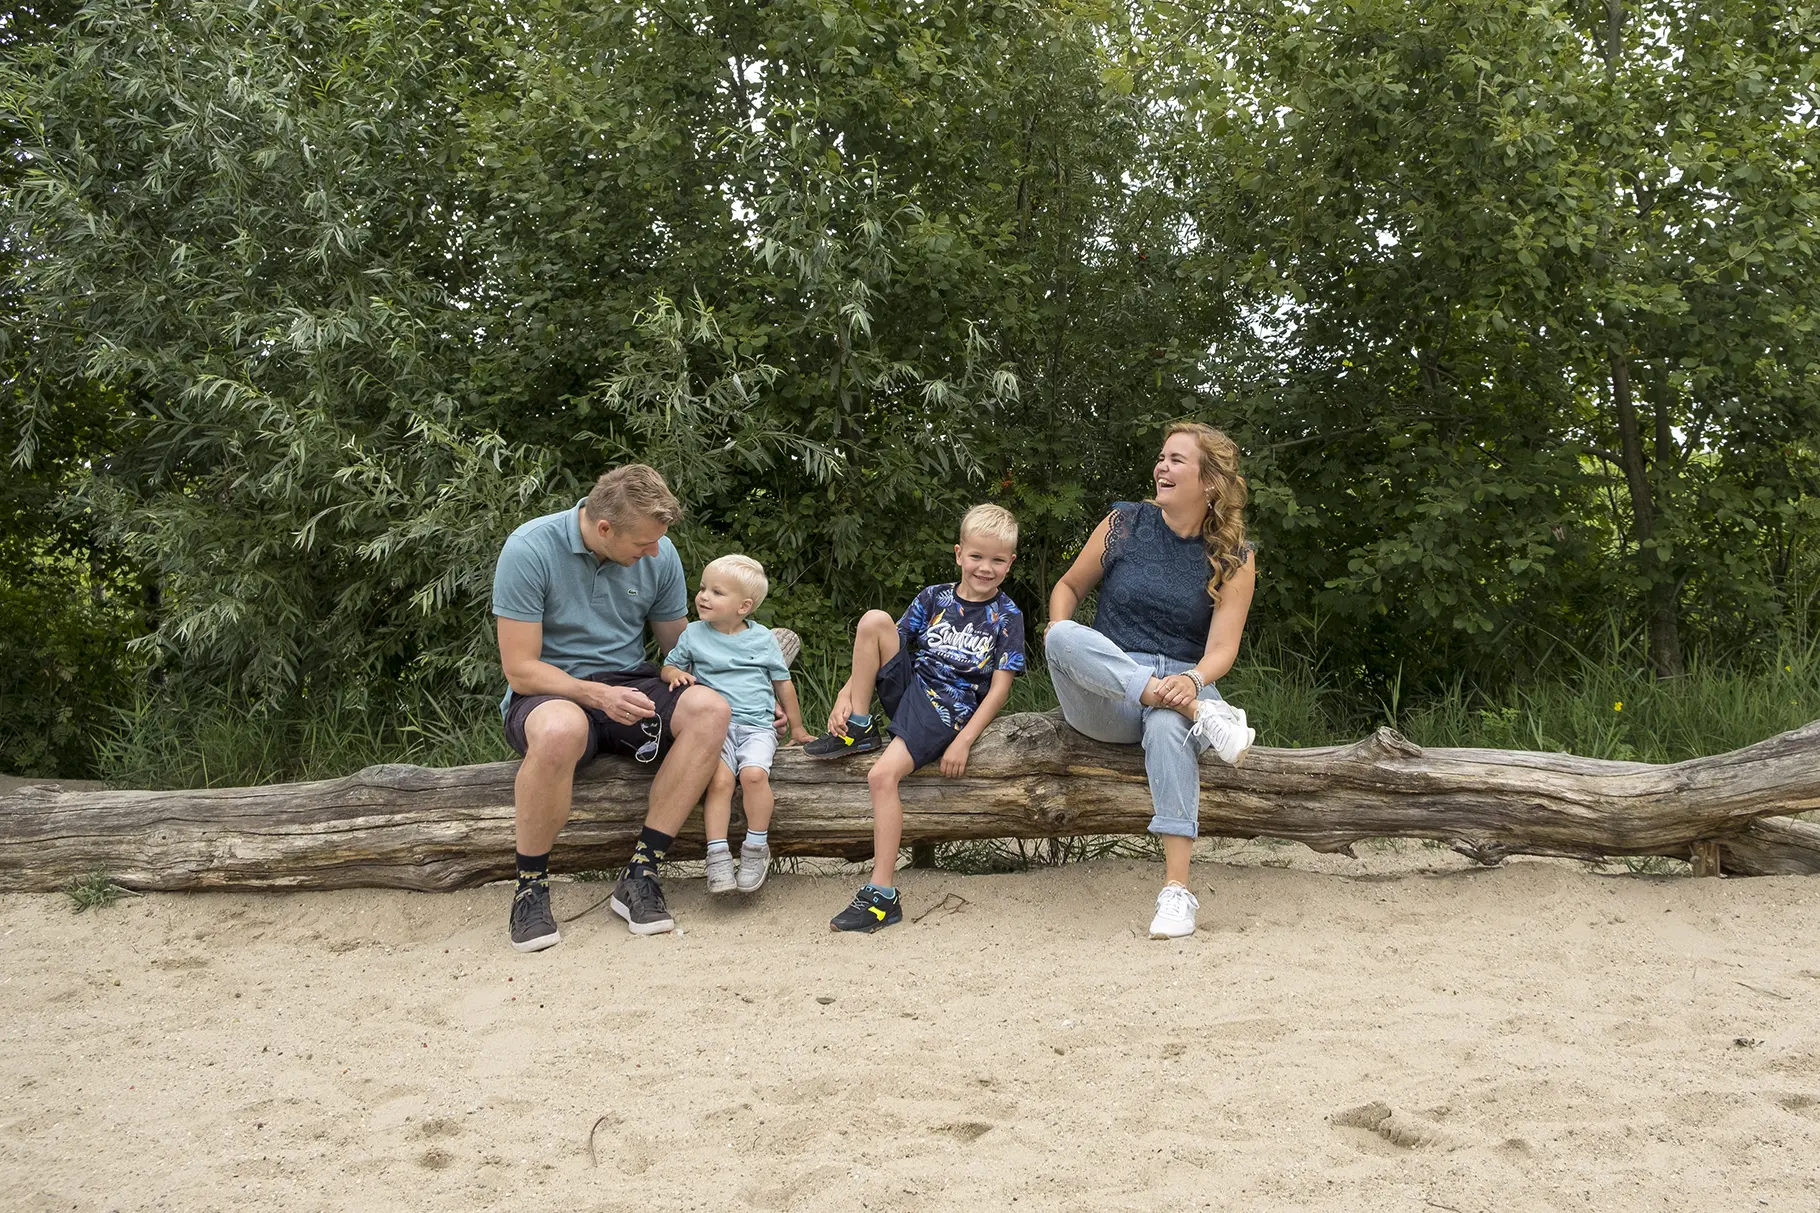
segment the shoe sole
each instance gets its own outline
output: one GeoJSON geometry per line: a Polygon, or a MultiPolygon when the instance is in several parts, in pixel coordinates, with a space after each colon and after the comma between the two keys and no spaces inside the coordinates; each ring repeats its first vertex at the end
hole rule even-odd
{"type": "Polygon", "coordinates": [[[718,883],[712,879],[707,882],[707,891],[712,895],[719,895],[734,891],[737,887],[736,879],[730,878],[724,883],[718,883]]]}
{"type": "Polygon", "coordinates": [[[525,953],[540,951],[553,946],[561,942],[560,931],[553,931],[549,934],[524,941],[512,940],[512,945],[515,950],[525,953]]]}
{"type": "Polygon", "coordinates": [[[805,756],[811,760],[821,761],[836,760],[855,756],[860,754],[879,751],[886,747],[873,745],[865,745],[825,754],[812,754],[805,752],[805,756]]]}
{"type": "Polygon", "coordinates": [[[902,922],[901,917],[897,920],[882,922],[865,927],[844,929],[831,923],[829,928],[832,933],[860,933],[871,934],[890,926],[895,925],[902,922]]]}
{"type": "Polygon", "coordinates": [[[737,891],[743,894],[749,894],[757,891],[765,884],[766,874],[761,874],[757,882],[748,887],[748,886],[741,884],[736,885],[737,891]]]}
{"type": "Polygon", "coordinates": [[[1185,938],[1190,936],[1195,933],[1195,928],[1191,927],[1188,930],[1177,934],[1172,934],[1164,933],[1153,930],[1149,933],[1149,938],[1153,940],[1164,940],[1185,938]]]}
{"type": "Polygon", "coordinates": [[[610,908],[625,920],[631,932],[636,935],[645,936],[669,932],[674,929],[674,919],[665,919],[650,923],[638,923],[633,921],[628,907],[618,897],[613,897],[610,902],[610,908]]]}

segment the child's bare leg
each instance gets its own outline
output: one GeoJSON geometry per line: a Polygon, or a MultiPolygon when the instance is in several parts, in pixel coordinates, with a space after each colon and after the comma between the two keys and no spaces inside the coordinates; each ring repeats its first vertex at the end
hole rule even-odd
{"type": "Polygon", "coordinates": [[[745,817],[748,831],[767,832],[773,814],[775,801],[769,783],[768,772],[764,767],[748,766],[740,771],[738,782],[742,790],[745,817]]]}
{"type": "Polygon", "coordinates": [[[722,762],[717,760],[714,773],[703,796],[704,835],[707,841],[726,841],[729,832],[733,791],[735,784],[734,773],[722,762]]]}
{"type": "Polygon", "coordinates": [[[851,714],[870,715],[879,670],[898,653],[901,647],[895,620],[886,612],[874,610],[865,613],[857,624],[850,676],[838,693],[829,722],[829,732],[845,735],[847,718],[851,714]]]}
{"type": "Polygon", "coordinates": [[[902,738],[894,738],[867,775],[874,818],[874,867],[870,883],[879,888],[894,888],[896,864],[901,843],[903,814],[899,788],[900,781],[914,771],[914,762],[902,738]]]}

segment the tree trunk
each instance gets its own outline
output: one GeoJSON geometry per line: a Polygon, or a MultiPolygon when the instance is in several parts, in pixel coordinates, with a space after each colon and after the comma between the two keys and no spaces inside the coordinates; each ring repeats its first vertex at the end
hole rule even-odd
{"type": "MultiPolygon", "coordinates": [[[[1387,729],[1345,748],[1252,751],[1242,769],[1204,760],[1201,829],[1207,835],[1290,838],[1322,851],[1344,851],[1359,839],[1387,836],[1440,840],[1488,864],[1515,853],[1581,857],[1665,855],[1688,860],[1697,841],[1719,839],[1724,870],[1731,873],[1820,871],[1820,826],[1762,818],[1820,808],[1819,722],[1737,752],[1663,767],[1537,753],[1417,747],[1387,729]]],[[[88,873],[102,873],[125,887],[144,890],[387,887],[443,891],[507,877],[513,867],[512,762],[448,769],[380,765],[339,780],[240,789],[74,792],[29,788],[0,799],[0,891],[50,891],[88,873]]],[[[1014,715],[994,723],[973,752],[966,777],[951,780],[924,770],[902,784],[905,844],[1004,837],[1043,838],[1144,832],[1152,811],[1140,748],[1093,743],[1051,715],[1014,715]]],[[[793,749],[781,751],[773,774],[779,812],[771,830],[772,850],[785,855],[864,857],[872,845],[865,759],[815,763],[793,749]]],[[[577,778],[572,816],[555,849],[558,871],[612,868],[628,857],[646,809],[650,771],[627,760],[601,759],[577,778]]],[[[692,824],[673,856],[700,853],[699,827],[692,824]]]]}
{"type": "Polygon", "coordinates": [[[1649,586],[1645,601],[1648,613],[1650,661],[1659,677],[1678,678],[1686,673],[1678,632],[1678,608],[1672,571],[1660,560],[1652,543],[1655,534],[1656,502],[1644,450],[1627,357],[1614,348],[1610,358],[1612,399],[1620,436],[1620,455],[1633,510],[1633,525],[1639,569],[1649,586]]]}

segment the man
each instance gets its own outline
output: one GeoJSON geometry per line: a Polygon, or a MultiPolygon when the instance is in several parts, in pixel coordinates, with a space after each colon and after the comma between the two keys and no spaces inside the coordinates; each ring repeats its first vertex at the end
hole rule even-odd
{"type": "Polygon", "coordinates": [[[511,690],[502,705],[507,742],[524,757],[514,785],[518,885],[510,914],[511,941],[518,951],[537,951],[560,942],[547,887],[549,851],[569,815],[574,771],[604,750],[657,764],[644,826],[631,862],[612,892],[611,906],[637,935],[673,930],[655,868],[715,771],[730,717],[726,700],[703,685],[671,690],[644,656],[644,629],[648,623],[661,654],[671,649],[686,625],[687,586],[682,563],[666,532],[682,510],[657,471],[635,463],[605,473],[578,506],[527,522],[509,537],[497,563],[492,602],[503,669],[511,690]]]}

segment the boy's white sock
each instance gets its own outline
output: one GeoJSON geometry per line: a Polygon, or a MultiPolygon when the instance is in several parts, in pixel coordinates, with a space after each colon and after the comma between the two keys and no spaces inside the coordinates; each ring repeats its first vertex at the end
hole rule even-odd
{"type": "Polygon", "coordinates": [[[708,852],[711,854],[717,851],[730,854],[730,848],[728,842],[725,838],[708,840],[707,846],[708,852]]]}
{"type": "Polygon", "coordinates": [[[758,848],[768,845],[768,831],[756,831],[748,830],[742,845],[747,848],[758,848]]]}

